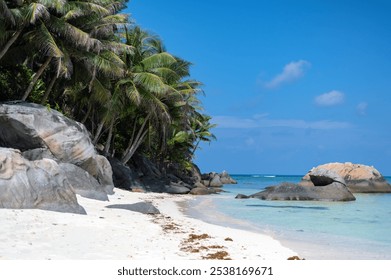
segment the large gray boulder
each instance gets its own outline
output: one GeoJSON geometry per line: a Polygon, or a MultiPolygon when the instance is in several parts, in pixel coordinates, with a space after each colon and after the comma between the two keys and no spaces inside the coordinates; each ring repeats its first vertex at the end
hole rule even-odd
{"type": "Polygon", "coordinates": [[[0,208],[12,208],[16,209],[25,208],[34,208],[47,210],[85,214],[85,210],[78,204],[75,192],[59,166],[55,161],[46,158],[34,161],[30,161],[24,158],[19,150],[7,148],[0,148],[0,208]]]}
{"type": "Polygon", "coordinates": [[[104,201],[108,201],[108,195],[103,185],[102,185],[91,175],[83,169],[75,165],[67,163],[60,163],[59,166],[62,172],[67,179],[70,184],[75,192],[75,193],[87,198],[99,200],[104,201]]]}
{"type": "Polygon", "coordinates": [[[219,188],[223,186],[223,182],[222,184],[221,179],[219,175],[217,174],[215,174],[211,180],[210,179],[209,186],[212,187],[219,188]]]}
{"type": "MultiPolygon", "coordinates": [[[[344,179],[337,174],[331,171],[323,169],[320,169],[313,173],[312,172],[310,179],[313,186],[307,186],[291,183],[283,183],[277,186],[271,186],[265,189],[265,190],[249,196],[253,198],[257,198],[265,200],[305,200],[328,201],[350,201],[355,200],[355,198],[346,186],[344,179]]],[[[247,197],[239,197],[243,199],[247,197]]]]}
{"type": "Polygon", "coordinates": [[[137,172],[136,172],[128,166],[124,164],[119,160],[115,158],[111,157],[108,158],[112,169],[114,186],[117,188],[119,188],[127,190],[144,190],[145,192],[145,188],[144,186],[139,179],[137,172]]]}
{"type": "Polygon", "coordinates": [[[237,181],[232,178],[228,173],[227,171],[223,171],[223,172],[219,174],[221,183],[225,185],[228,184],[237,184],[237,181]]]}
{"type": "Polygon", "coordinates": [[[0,146],[13,148],[21,150],[27,157],[32,159],[51,158],[59,162],[73,164],[80,167],[85,170],[97,180],[103,186],[107,194],[113,194],[113,186],[111,166],[105,157],[98,155],[91,141],[87,130],[82,124],[72,120],[55,110],[36,104],[24,102],[10,102],[0,104],[0,146]]]}
{"type": "Polygon", "coordinates": [[[190,186],[182,182],[182,183],[171,182],[171,183],[165,186],[164,192],[172,194],[186,194],[190,192],[190,186]]]}
{"type": "Polygon", "coordinates": [[[320,170],[328,170],[337,174],[345,180],[347,186],[351,192],[356,193],[391,193],[391,186],[385,179],[378,170],[371,166],[360,164],[354,164],[349,162],[345,163],[337,163],[331,163],[320,165],[311,169],[302,179],[299,185],[306,186],[313,186],[311,176],[320,170]]]}

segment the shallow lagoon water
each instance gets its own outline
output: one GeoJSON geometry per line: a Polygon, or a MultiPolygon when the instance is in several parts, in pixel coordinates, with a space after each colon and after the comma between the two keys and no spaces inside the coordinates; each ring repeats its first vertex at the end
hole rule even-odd
{"type": "Polygon", "coordinates": [[[233,226],[261,232],[271,235],[285,245],[291,248],[307,259],[386,259],[391,260],[391,194],[355,194],[357,201],[345,202],[301,201],[267,201],[256,199],[233,199],[239,193],[249,195],[260,191],[266,187],[284,182],[299,182],[302,176],[247,175],[235,175],[238,185],[226,185],[222,194],[200,198],[197,203],[203,200],[203,206],[196,207],[192,214],[209,222],[233,226]]]}

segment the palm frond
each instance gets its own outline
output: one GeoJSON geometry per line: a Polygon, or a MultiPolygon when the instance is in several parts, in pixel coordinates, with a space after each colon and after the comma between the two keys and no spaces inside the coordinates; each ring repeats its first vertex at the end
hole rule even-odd
{"type": "Polygon", "coordinates": [[[102,5],[98,3],[94,3],[91,1],[72,1],[70,2],[69,3],[69,7],[74,8],[72,9],[78,8],[85,12],[83,13],[86,14],[95,14],[101,17],[110,15],[111,11],[102,5]]]}
{"type": "Polygon", "coordinates": [[[149,69],[149,72],[153,73],[157,75],[162,78],[170,84],[174,81],[176,81],[180,78],[178,74],[177,76],[177,73],[171,69],[166,67],[159,67],[155,68],[149,69]]]}
{"type": "Polygon", "coordinates": [[[91,100],[98,103],[103,105],[110,101],[111,95],[110,90],[109,90],[99,81],[100,80],[95,78],[92,82],[91,93],[92,93],[91,98],[91,100]]]}
{"type": "Polygon", "coordinates": [[[65,21],[68,21],[79,17],[84,15],[86,13],[80,7],[77,7],[73,8],[69,8],[66,12],[62,17],[65,21]]]}
{"type": "Polygon", "coordinates": [[[24,18],[25,22],[27,22],[31,24],[35,24],[37,20],[44,19],[44,20],[49,18],[50,14],[45,6],[39,3],[34,3],[34,2],[23,8],[25,9],[24,10],[24,18]]]}
{"type": "Polygon", "coordinates": [[[61,51],[52,35],[49,31],[44,24],[41,24],[39,28],[29,33],[25,34],[26,37],[34,44],[38,46],[41,51],[45,56],[49,56],[57,58],[63,57],[63,52],[61,51]]]}
{"type": "Polygon", "coordinates": [[[62,76],[67,79],[70,79],[73,73],[73,65],[71,57],[69,53],[66,48],[62,48],[64,56],[61,59],[61,67],[58,75],[61,76],[62,76]]]}
{"type": "Polygon", "coordinates": [[[130,101],[138,106],[141,102],[141,96],[140,92],[137,87],[133,80],[129,77],[129,78],[122,79],[117,82],[116,86],[116,90],[124,92],[130,101]]]}
{"type": "Polygon", "coordinates": [[[0,0],[0,14],[1,18],[5,20],[5,21],[10,23],[11,25],[15,25],[15,20],[14,16],[4,0],[0,0]]]}
{"type": "Polygon", "coordinates": [[[127,15],[122,14],[119,14],[115,15],[110,15],[95,21],[94,25],[91,31],[91,35],[94,36],[98,37],[105,36],[108,34],[112,35],[114,33],[114,29],[118,29],[127,23],[128,17],[127,15]]]}
{"type": "Polygon", "coordinates": [[[64,8],[65,8],[68,1],[66,0],[38,0],[37,2],[42,5],[57,12],[58,13],[63,13],[65,12],[64,8]]]}
{"type": "Polygon", "coordinates": [[[57,34],[66,40],[70,43],[87,50],[91,49],[95,51],[99,51],[101,49],[102,45],[100,41],[96,39],[90,37],[90,35],[82,30],[71,24],[63,20],[56,17],[52,16],[48,23],[48,27],[52,32],[57,34]]]}
{"type": "Polygon", "coordinates": [[[149,56],[142,60],[141,64],[143,65],[145,70],[148,70],[154,68],[160,67],[169,66],[176,62],[176,59],[170,54],[166,52],[162,53],[159,53],[149,56]]]}
{"type": "Polygon", "coordinates": [[[96,66],[98,71],[103,74],[112,77],[122,77],[124,74],[124,64],[122,60],[114,53],[110,51],[105,51],[97,55],[94,55],[92,61],[94,66],[95,65],[96,66]]]}
{"type": "Polygon", "coordinates": [[[151,92],[144,92],[143,95],[142,104],[144,108],[149,108],[150,112],[152,112],[155,117],[155,118],[160,119],[160,121],[164,123],[165,122],[167,123],[171,121],[171,117],[169,113],[169,109],[165,103],[155,95],[150,93],[151,92]]]}
{"type": "Polygon", "coordinates": [[[123,53],[130,54],[134,54],[134,47],[120,42],[105,40],[101,40],[102,44],[103,44],[105,49],[108,50],[109,50],[117,54],[125,54],[123,53]]]}
{"type": "Polygon", "coordinates": [[[187,77],[190,75],[190,66],[193,65],[189,62],[181,58],[177,57],[175,57],[176,61],[176,63],[172,65],[172,69],[178,73],[182,78],[187,77]]]}
{"type": "Polygon", "coordinates": [[[105,7],[107,9],[113,14],[118,13],[118,12],[126,7],[125,2],[127,2],[123,0],[121,1],[107,1],[110,2],[106,4],[105,7]]]}
{"type": "Polygon", "coordinates": [[[142,72],[140,73],[134,73],[133,76],[135,83],[139,85],[145,89],[146,91],[157,94],[161,94],[167,92],[166,84],[164,83],[160,77],[155,74],[146,72],[142,72]]]}

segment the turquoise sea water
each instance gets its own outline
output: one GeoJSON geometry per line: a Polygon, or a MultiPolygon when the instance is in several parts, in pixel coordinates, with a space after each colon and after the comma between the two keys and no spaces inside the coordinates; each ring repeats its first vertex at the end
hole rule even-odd
{"type": "MultiPolygon", "coordinates": [[[[226,185],[222,194],[201,198],[199,200],[208,200],[213,210],[233,219],[230,225],[270,234],[284,245],[291,248],[307,259],[386,259],[391,260],[391,194],[355,194],[357,201],[347,202],[286,201],[267,201],[256,199],[233,199],[239,193],[249,195],[260,191],[266,187],[284,182],[299,182],[302,176],[242,175],[231,176],[238,181],[238,185],[226,185]]],[[[227,219],[222,219],[212,214],[212,210],[204,211],[199,207],[192,213],[209,222],[220,224],[227,223],[227,219]]],[[[391,177],[386,178],[389,182],[391,177]]]]}

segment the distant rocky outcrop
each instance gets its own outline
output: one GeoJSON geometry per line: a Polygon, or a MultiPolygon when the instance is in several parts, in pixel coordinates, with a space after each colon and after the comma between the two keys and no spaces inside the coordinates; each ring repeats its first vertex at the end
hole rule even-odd
{"type": "Polygon", "coordinates": [[[331,163],[320,165],[311,169],[302,179],[300,183],[301,186],[313,186],[313,183],[310,177],[319,170],[328,170],[336,173],[343,178],[347,186],[352,193],[391,193],[391,186],[384,178],[379,171],[372,166],[369,166],[361,164],[355,164],[349,162],[345,163],[331,163]]]}
{"type": "Polygon", "coordinates": [[[345,180],[336,173],[326,169],[319,169],[311,173],[310,179],[313,186],[304,186],[299,184],[289,183],[283,183],[277,186],[271,186],[262,191],[249,196],[239,194],[236,198],[257,198],[265,200],[306,200],[329,201],[350,201],[355,200],[355,198],[346,186],[345,180]]]}
{"type": "Polygon", "coordinates": [[[237,184],[237,183],[225,170],[221,173],[211,172],[206,174],[202,174],[201,179],[201,183],[207,187],[210,187],[219,188],[226,184],[237,184]]]}
{"type": "Polygon", "coordinates": [[[4,162],[1,166],[3,174],[12,174],[0,177],[0,193],[1,207],[16,208],[36,208],[79,213],[85,212],[77,202],[75,193],[91,198],[107,200],[107,194],[113,194],[112,169],[107,159],[96,152],[86,129],[83,125],[68,118],[56,111],[40,105],[24,102],[9,102],[0,104],[0,156],[4,162]]]}

